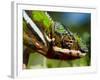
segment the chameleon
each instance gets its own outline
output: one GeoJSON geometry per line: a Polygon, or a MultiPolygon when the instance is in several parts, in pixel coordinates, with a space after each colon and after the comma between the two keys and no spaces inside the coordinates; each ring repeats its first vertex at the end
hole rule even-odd
{"type": "Polygon", "coordinates": [[[65,60],[69,60],[78,59],[85,56],[87,52],[87,51],[81,49],[80,44],[79,46],[78,42],[74,37],[74,36],[71,31],[70,31],[66,28],[61,23],[54,21],[53,20],[46,11],[24,10],[23,13],[23,48],[24,46],[23,51],[23,63],[26,67],[27,66],[29,58],[30,53],[35,52],[37,52],[42,55],[46,57],[47,58],[54,59],[65,60]]]}

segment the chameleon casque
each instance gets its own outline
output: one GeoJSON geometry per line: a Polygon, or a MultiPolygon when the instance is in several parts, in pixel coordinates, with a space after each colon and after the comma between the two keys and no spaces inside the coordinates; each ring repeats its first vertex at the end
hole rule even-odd
{"type": "Polygon", "coordinates": [[[80,58],[86,55],[87,51],[82,49],[79,44],[77,40],[76,40],[71,32],[72,31],[70,31],[66,28],[61,23],[53,21],[52,19],[47,12],[43,11],[36,11],[27,10],[23,11],[23,62],[24,66],[27,66],[29,58],[30,53],[35,52],[37,52],[42,55],[46,57],[47,58],[53,59],[66,60],[71,60],[80,58]],[[59,31],[60,30],[62,31],[59,31]]]}

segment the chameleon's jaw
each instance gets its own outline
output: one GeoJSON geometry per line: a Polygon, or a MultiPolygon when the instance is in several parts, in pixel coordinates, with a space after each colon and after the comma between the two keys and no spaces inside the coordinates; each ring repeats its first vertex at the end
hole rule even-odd
{"type": "Polygon", "coordinates": [[[87,53],[83,53],[79,51],[76,51],[79,53],[73,53],[70,55],[69,56],[69,60],[76,59],[78,59],[86,56],[87,53]]]}
{"type": "Polygon", "coordinates": [[[76,50],[71,50],[71,54],[69,54],[73,57],[83,57],[87,54],[85,53],[80,52],[82,51],[76,50]]]}
{"type": "Polygon", "coordinates": [[[80,50],[81,54],[80,52],[80,57],[82,57],[86,56],[86,55],[88,52],[88,50],[80,50]]]}
{"type": "Polygon", "coordinates": [[[81,52],[80,57],[82,57],[86,56],[87,53],[82,53],[81,52]]]}

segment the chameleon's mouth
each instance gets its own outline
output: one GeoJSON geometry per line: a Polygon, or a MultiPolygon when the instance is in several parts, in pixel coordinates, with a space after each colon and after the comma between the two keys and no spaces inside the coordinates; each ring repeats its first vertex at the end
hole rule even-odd
{"type": "Polygon", "coordinates": [[[70,50],[70,56],[75,57],[83,57],[88,53],[84,53],[78,50],[70,50]]]}
{"type": "Polygon", "coordinates": [[[87,53],[83,53],[79,56],[83,57],[86,56],[87,53]]]}
{"type": "Polygon", "coordinates": [[[88,53],[82,53],[82,52],[78,55],[81,57],[87,56],[85,55],[88,53]]]}
{"type": "Polygon", "coordinates": [[[88,52],[88,49],[81,49],[80,52],[81,52],[80,57],[84,57],[88,52]]]}

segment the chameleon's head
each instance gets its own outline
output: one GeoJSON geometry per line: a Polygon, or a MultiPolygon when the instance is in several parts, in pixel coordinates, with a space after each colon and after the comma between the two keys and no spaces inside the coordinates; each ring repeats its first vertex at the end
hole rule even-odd
{"type": "Polygon", "coordinates": [[[70,36],[65,36],[67,35],[63,36],[62,41],[62,47],[65,48],[72,49],[73,46],[75,42],[70,36]]]}
{"type": "Polygon", "coordinates": [[[64,37],[63,35],[62,42],[62,47],[65,48],[72,50],[77,50],[78,52],[76,55],[80,57],[82,57],[86,55],[87,52],[88,54],[88,49],[86,48],[82,48],[78,42],[76,41],[78,40],[74,40],[71,36],[65,35],[64,37]]]}

